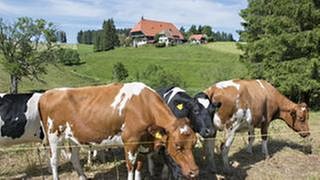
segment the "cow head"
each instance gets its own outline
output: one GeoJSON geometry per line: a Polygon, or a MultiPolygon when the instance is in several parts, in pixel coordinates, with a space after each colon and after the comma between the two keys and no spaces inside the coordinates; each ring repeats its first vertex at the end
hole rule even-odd
{"type": "Polygon", "coordinates": [[[199,169],[195,163],[193,155],[192,150],[197,140],[196,136],[192,129],[188,125],[187,119],[181,119],[175,121],[173,125],[172,125],[166,130],[166,134],[160,134],[161,131],[155,131],[150,133],[156,138],[161,141],[166,141],[162,143],[165,146],[168,153],[172,159],[181,169],[183,175],[187,178],[193,178],[197,177],[199,173],[199,169]]]}
{"type": "Polygon", "coordinates": [[[292,129],[300,134],[300,136],[305,137],[309,136],[310,135],[308,121],[309,117],[309,113],[307,105],[305,103],[301,103],[296,105],[292,108],[289,110],[290,114],[290,117],[287,123],[292,129]]]}
{"type": "Polygon", "coordinates": [[[216,110],[217,106],[214,104],[210,103],[210,99],[209,98],[205,93],[201,92],[197,94],[196,94],[193,99],[190,113],[190,117],[192,121],[192,124],[196,132],[199,132],[201,136],[206,137],[211,137],[214,133],[215,131],[212,119],[213,115],[216,110]]]}

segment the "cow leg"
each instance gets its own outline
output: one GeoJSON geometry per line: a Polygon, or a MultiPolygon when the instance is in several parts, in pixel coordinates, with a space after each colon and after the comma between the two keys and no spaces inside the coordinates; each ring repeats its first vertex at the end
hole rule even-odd
{"type": "Polygon", "coordinates": [[[58,172],[59,152],[60,154],[59,150],[60,151],[58,147],[61,141],[57,134],[58,133],[49,133],[48,136],[49,142],[51,153],[50,163],[52,171],[53,179],[53,180],[57,180],[59,179],[58,172]]]}
{"type": "MultiPolygon", "coordinates": [[[[126,157],[126,161],[128,173],[128,178],[126,179],[130,180],[134,180],[134,175],[135,167],[137,159],[138,153],[138,152],[131,149],[129,150],[125,150],[126,157]]],[[[140,176],[140,172],[137,173],[139,174],[135,176],[140,176]]],[[[136,178],[138,177],[135,177],[135,179],[136,178]]]]}
{"type": "Polygon", "coordinates": [[[210,138],[210,139],[206,141],[205,146],[206,155],[209,157],[206,158],[207,166],[207,170],[212,173],[215,173],[216,171],[216,166],[214,158],[214,150],[215,140],[214,138],[210,138]]]}
{"type": "Polygon", "coordinates": [[[254,127],[251,125],[249,125],[248,136],[249,136],[248,139],[248,143],[247,152],[251,154],[253,153],[252,148],[253,143],[255,139],[254,127]]]}
{"type": "Polygon", "coordinates": [[[162,149],[160,149],[160,150],[156,152],[152,152],[147,155],[148,161],[148,167],[150,174],[153,180],[154,179],[161,179],[163,169],[164,165],[164,161],[163,159],[164,153],[162,149]]]}
{"type": "Polygon", "coordinates": [[[234,122],[233,127],[231,127],[227,130],[226,137],[227,137],[225,142],[223,146],[222,153],[223,160],[224,166],[224,171],[227,173],[231,173],[231,169],[229,163],[228,155],[229,151],[234,139],[236,131],[237,131],[241,124],[241,119],[237,119],[235,123],[234,122]]]}
{"type": "Polygon", "coordinates": [[[78,175],[80,180],[85,180],[86,178],[86,177],[82,168],[81,167],[80,163],[79,152],[80,148],[78,147],[74,144],[72,148],[71,161],[73,165],[73,166],[76,171],[78,175]]]}
{"type": "Polygon", "coordinates": [[[135,180],[141,180],[142,178],[141,177],[141,173],[143,165],[143,160],[141,159],[139,159],[136,164],[135,173],[135,180]]]}
{"type": "Polygon", "coordinates": [[[268,124],[267,123],[263,124],[263,125],[261,129],[262,145],[262,153],[264,153],[266,158],[269,158],[268,148],[267,148],[268,132],[268,124]]]}
{"type": "MultiPolygon", "coordinates": [[[[125,150],[125,155],[127,167],[128,173],[128,180],[134,180],[134,178],[135,178],[141,179],[140,168],[139,171],[135,173],[137,173],[137,175],[135,177],[134,175],[136,163],[138,160],[138,148],[139,144],[137,144],[137,143],[139,139],[135,138],[131,138],[130,141],[124,141],[124,144],[128,144],[124,146],[125,150]]],[[[141,164],[142,166],[142,161],[141,164]]]]}

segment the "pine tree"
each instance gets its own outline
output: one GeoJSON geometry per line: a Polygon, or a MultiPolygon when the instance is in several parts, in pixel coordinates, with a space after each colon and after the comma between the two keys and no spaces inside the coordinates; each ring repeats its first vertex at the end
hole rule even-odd
{"type": "Polygon", "coordinates": [[[108,20],[103,22],[103,37],[102,35],[103,41],[103,50],[106,51],[113,49],[120,44],[118,36],[116,32],[116,30],[113,19],[108,19],[108,20]]]}
{"type": "Polygon", "coordinates": [[[318,71],[318,66],[313,63],[319,64],[320,50],[320,12],[319,1],[313,0],[256,0],[249,0],[248,7],[241,11],[240,15],[244,20],[243,26],[244,30],[240,34],[240,38],[247,43],[239,45],[244,52],[240,59],[249,63],[250,74],[252,78],[261,78],[266,79],[276,86],[284,93],[296,101],[303,100],[312,102],[314,97],[318,92],[317,90],[320,86],[320,82],[319,78],[315,79],[310,78],[318,71]]]}

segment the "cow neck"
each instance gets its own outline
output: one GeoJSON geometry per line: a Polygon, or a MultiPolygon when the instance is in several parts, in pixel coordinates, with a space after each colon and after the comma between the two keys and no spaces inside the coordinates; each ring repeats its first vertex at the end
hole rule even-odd
{"type": "Polygon", "coordinates": [[[287,98],[284,96],[282,94],[278,101],[279,109],[279,118],[285,121],[288,123],[290,122],[287,122],[289,118],[290,116],[290,111],[294,108],[296,104],[291,101],[287,98]]]}
{"type": "Polygon", "coordinates": [[[167,131],[170,131],[171,127],[174,127],[174,125],[177,120],[174,115],[169,108],[162,108],[162,109],[160,112],[158,109],[158,116],[155,116],[155,125],[164,129],[167,131]]]}

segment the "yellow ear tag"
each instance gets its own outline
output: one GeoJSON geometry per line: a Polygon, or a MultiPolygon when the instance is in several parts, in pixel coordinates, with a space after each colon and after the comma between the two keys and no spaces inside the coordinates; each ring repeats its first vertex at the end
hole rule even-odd
{"type": "Polygon", "coordinates": [[[180,110],[184,109],[183,108],[183,104],[178,104],[176,107],[180,110]]]}
{"type": "Polygon", "coordinates": [[[158,132],[155,134],[155,138],[158,139],[162,139],[162,136],[160,132],[158,132]]]}

